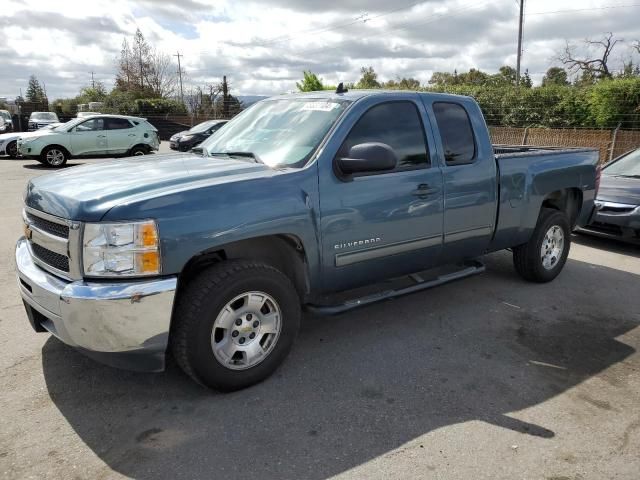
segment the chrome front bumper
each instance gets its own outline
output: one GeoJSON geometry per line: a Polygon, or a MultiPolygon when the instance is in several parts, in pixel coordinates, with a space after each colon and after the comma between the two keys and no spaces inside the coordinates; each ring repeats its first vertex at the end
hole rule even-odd
{"type": "Polygon", "coordinates": [[[16,260],[19,288],[32,326],[38,331],[47,330],[66,344],[73,346],[99,361],[117,367],[142,371],[160,371],[164,369],[165,353],[168,343],[170,323],[177,281],[177,277],[139,281],[111,282],[105,283],[63,280],[45,271],[34,263],[26,240],[21,237],[16,246],[16,260]]]}

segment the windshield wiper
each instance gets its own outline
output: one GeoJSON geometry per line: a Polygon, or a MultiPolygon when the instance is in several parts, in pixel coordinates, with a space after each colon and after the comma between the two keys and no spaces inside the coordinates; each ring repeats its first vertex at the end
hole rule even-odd
{"type": "Polygon", "coordinates": [[[258,155],[252,152],[238,151],[230,151],[226,152],[214,152],[210,153],[211,156],[220,155],[224,155],[230,157],[244,157],[253,159],[255,163],[265,164],[258,155]]]}

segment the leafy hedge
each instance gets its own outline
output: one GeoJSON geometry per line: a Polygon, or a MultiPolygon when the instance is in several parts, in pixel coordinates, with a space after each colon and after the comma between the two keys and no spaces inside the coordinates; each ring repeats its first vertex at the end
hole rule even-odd
{"type": "Polygon", "coordinates": [[[586,87],[553,85],[530,88],[517,88],[513,86],[494,87],[478,85],[464,85],[429,87],[424,90],[451,93],[472,96],[478,101],[490,125],[498,125],[522,127],[573,127],[614,128],[619,125],[626,129],[640,129],[640,78],[619,78],[621,79],[604,80],[586,87]]]}

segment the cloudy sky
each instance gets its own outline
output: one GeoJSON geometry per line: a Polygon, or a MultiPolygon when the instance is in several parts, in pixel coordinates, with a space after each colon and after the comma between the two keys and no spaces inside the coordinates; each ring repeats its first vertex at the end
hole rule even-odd
{"type": "MultiPolygon", "coordinates": [[[[26,88],[29,75],[34,74],[45,83],[49,98],[72,96],[91,81],[91,72],[109,88],[113,85],[115,60],[124,37],[131,37],[138,26],[150,43],[166,53],[182,53],[182,65],[189,83],[202,85],[218,81],[224,73],[230,78],[234,94],[274,94],[293,90],[304,69],[311,69],[327,82],[357,81],[361,66],[373,66],[382,80],[410,75],[426,83],[434,71],[462,71],[473,67],[492,72],[504,64],[515,65],[518,9],[518,0],[430,0],[419,2],[408,0],[143,0],[133,1],[111,0],[56,1],[46,0],[2,0],[0,60],[0,96],[13,97],[26,88]]],[[[596,39],[609,30],[624,41],[613,51],[612,62],[616,67],[632,55],[631,43],[640,37],[640,4],[629,0],[529,0],[526,5],[525,38],[523,63],[537,83],[567,40],[578,45],[587,37],[596,39]]]]}

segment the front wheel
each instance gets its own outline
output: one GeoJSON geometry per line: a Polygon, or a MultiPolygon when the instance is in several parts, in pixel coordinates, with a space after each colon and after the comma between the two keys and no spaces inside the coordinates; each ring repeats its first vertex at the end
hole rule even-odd
{"type": "Polygon", "coordinates": [[[55,146],[51,146],[44,149],[41,155],[42,163],[44,163],[46,166],[55,168],[64,166],[67,162],[68,156],[67,152],[63,149],[59,147],[55,146]]]}
{"type": "Polygon", "coordinates": [[[291,348],[299,328],[301,314],[299,297],[289,278],[277,269],[260,262],[238,260],[218,263],[191,280],[180,294],[175,311],[171,335],[171,346],[173,355],[183,370],[197,382],[214,389],[225,391],[238,390],[259,382],[271,375],[284,360],[291,348]]]}
{"type": "Polygon", "coordinates": [[[556,210],[546,208],[542,210],[532,236],[528,242],[513,249],[513,256],[515,269],[525,280],[542,283],[551,281],[559,274],[567,260],[571,242],[569,222],[565,214],[556,210]]]}

